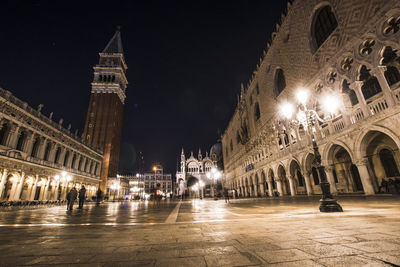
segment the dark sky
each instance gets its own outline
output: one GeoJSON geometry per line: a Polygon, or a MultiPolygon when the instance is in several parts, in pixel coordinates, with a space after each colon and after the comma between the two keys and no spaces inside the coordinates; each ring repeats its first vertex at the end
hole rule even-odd
{"type": "Polygon", "coordinates": [[[230,1],[225,3],[214,1],[188,1],[184,3],[145,1],[128,1],[86,2],[79,4],[69,1],[18,1],[1,2],[0,35],[0,86],[36,108],[40,103],[44,104],[43,113],[48,115],[53,110],[55,120],[64,119],[64,127],[72,123],[72,130],[82,132],[87,109],[93,72],[92,68],[98,61],[98,56],[114,33],[117,25],[121,25],[122,40],[128,69],[127,74],[129,83],[124,111],[123,133],[121,143],[120,172],[135,172],[137,167],[136,151],[143,151],[147,168],[155,162],[162,163],[167,171],[174,173],[176,169],[176,161],[182,146],[188,155],[192,149],[196,156],[199,146],[205,152],[216,142],[218,129],[223,132],[234,110],[241,83],[247,83],[282,13],[286,8],[286,0],[262,1],[230,1]]]}

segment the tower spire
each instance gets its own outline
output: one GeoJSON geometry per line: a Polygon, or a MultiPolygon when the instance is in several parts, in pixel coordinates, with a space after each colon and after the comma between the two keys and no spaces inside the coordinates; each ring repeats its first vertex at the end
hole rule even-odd
{"type": "Polygon", "coordinates": [[[117,26],[117,27],[116,31],[111,39],[106,46],[102,52],[102,53],[111,54],[115,54],[115,53],[119,54],[123,54],[123,50],[121,37],[120,26],[117,26]]]}

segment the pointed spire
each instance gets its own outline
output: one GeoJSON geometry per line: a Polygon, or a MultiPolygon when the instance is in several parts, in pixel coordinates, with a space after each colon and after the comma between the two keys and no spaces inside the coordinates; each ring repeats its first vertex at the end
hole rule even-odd
{"type": "Polygon", "coordinates": [[[182,146],[181,155],[184,155],[184,150],[182,146]]]}
{"type": "Polygon", "coordinates": [[[198,155],[198,159],[201,160],[202,160],[202,155],[201,150],[199,147],[198,155]]]}
{"type": "Polygon", "coordinates": [[[123,54],[122,42],[121,39],[120,26],[118,26],[116,32],[108,43],[104,50],[103,49],[102,53],[118,53],[123,54]]]}

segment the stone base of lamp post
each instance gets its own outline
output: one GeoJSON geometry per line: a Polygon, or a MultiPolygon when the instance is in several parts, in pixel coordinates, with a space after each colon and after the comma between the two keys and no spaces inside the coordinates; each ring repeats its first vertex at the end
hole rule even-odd
{"type": "Polygon", "coordinates": [[[329,182],[321,182],[320,185],[322,190],[323,196],[320,201],[320,208],[319,206],[320,212],[343,212],[343,210],[342,208],[336,201],[332,196],[330,193],[330,186],[329,182]]]}

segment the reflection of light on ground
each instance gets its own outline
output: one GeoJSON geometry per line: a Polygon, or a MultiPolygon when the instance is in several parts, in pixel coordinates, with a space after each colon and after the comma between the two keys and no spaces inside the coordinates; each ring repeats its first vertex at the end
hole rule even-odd
{"type": "Polygon", "coordinates": [[[210,204],[211,200],[202,200],[196,199],[192,201],[192,206],[194,211],[193,214],[193,220],[196,221],[204,221],[205,219],[212,220],[220,220],[226,218],[230,213],[227,209],[226,205],[223,201],[217,200],[211,205],[210,204]]]}

